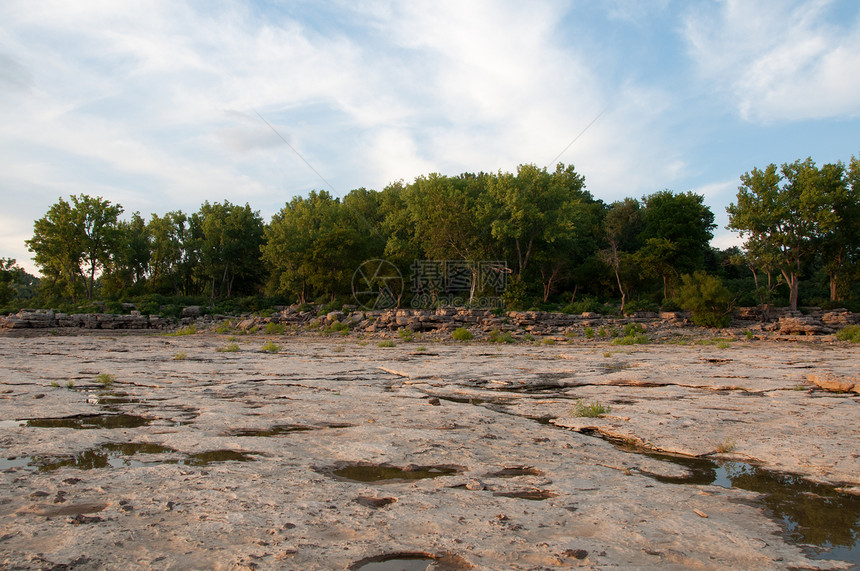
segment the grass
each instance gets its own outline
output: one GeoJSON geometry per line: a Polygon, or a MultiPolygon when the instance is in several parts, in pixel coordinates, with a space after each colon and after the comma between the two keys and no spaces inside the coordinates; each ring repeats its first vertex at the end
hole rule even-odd
{"type": "Polygon", "coordinates": [[[103,384],[104,386],[108,386],[112,385],[115,381],[115,375],[108,373],[102,373],[95,377],[96,382],[103,384]]]}
{"type": "Polygon", "coordinates": [[[51,384],[52,387],[55,388],[59,388],[59,386],[60,386],[58,381],[52,381],[51,384]]]}
{"type": "Polygon", "coordinates": [[[728,439],[723,442],[717,445],[716,450],[719,453],[727,453],[731,452],[736,449],[736,445],[733,439],[728,439]]]}
{"type": "Polygon", "coordinates": [[[468,341],[473,339],[473,335],[467,328],[463,327],[459,327],[453,331],[452,336],[454,340],[461,341],[468,341]]]}
{"type": "Polygon", "coordinates": [[[401,340],[405,342],[409,342],[413,341],[414,336],[412,330],[407,328],[402,328],[398,330],[398,336],[401,340]]]}
{"type": "Polygon", "coordinates": [[[415,348],[415,351],[420,352],[426,351],[427,349],[426,347],[422,345],[415,348]]]}
{"type": "Polygon", "coordinates": [[[632,335],[626,335],[623,337],[617,337],[611,340],[611,345],[626,345],[643,344],[647,344],[651,341],[646,334],[642,333],[637,333],[632,335]]]}
{"type": "Polygon", "coordinates": [[[187,353],[185,352],[179,352],[175,354],[174,353],[173,360],[186,360],[187,358],[187,353]]]}
{"type": "Polygon", "coordinates": [[[268,341],[261,346],[261,351],[268,353],[277,353],[281,350],[282,346],[271,341],[268,341]]]}
{"type": "Polygon", "coordinates": [[[225,334],[230,333],[233,328],[233,323],[230,319],[229,321],[222,322],[215,327],[215,332],[221,334],[225,334]]]}
{"type": "Polygon", "coordinates": [[[515,339],[512,334],[508,331],[502,332],[498,329],[493,329],[488,335],[488,341],[494,343],[514,343],[515,339]]]}
{"type": "Polygon", "coordinates": [[[180,328],[173,332],[167,333],[164,335],[169,336],[178,336],[191,335],[196,334],[198,330],[196,324],[192,324],[185,327],[180,328]]]}
{"type": "Polygon", "coordinates": [[[330,325],[322,330],[325,335],[330,335],[335,333],[339,333],[343,335],[348,335],[349,331],[349,325],[346,323],[335,321],[330,325]]]}
{"type": "Polygon", "coordinates": [[[265,326],[265,333],[269,335],[283,335],[285,331],[285,326],[280,323],[269,322],[265,326]]]}
{"type": "Polygon", "coordinates": [[[377,346],[380,347],[393,347],[397,344],[392,340],[381,340],[383,341],[378,342],[377,346]]]}
{"type": "Polygon", "coordinates": [[[571,413],[574,417],[597,418],[609,413],[611,409],[609,406],[601,405],[597,400],[589,404],[585,403],[581,400],[576,400],[575,407],[571,413]]]}
{"type": "Polygon", "coordinates": [[[590,327],[586,327],[584,331],[584,333],[587,339],[593,339],[595,335],[595,333],[594,329],[590,327]]]}
{"type": "Polygon", "coordinates": [[[215,350],[218,352],[238,352],[240,349],[237,343],[233,342],[221,347],[219,347],[215,350]]]}
{"type": "Polygon", "coordinates": [[[542,343],[545,345],[554,345],[556,344],[556,340],[552,338],[547,337],[542,340],[542,343]]]}
{"type": "Polygon", "coordinates": [[[754,335],[752,331],[748,329],[747,329],[743,331],[743,333],[747,340],[752,340],[754,337],[754,335]]]}
{"type": "Polygon", "coordinates": [[[851,325],[845,327],[836,333],[837,340],[843,341],[847,341],[855,343],[860,343],[860,325],[851,325]]]}
{"type": "Polygon", "coordinates": [[[74,382],[73,380],[69,380],[66,385],[68,387],[66,388],[72,389],[74,386],[74,382]]]}

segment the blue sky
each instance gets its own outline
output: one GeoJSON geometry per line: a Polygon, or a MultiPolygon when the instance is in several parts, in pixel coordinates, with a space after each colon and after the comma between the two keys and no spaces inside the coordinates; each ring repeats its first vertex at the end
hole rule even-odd
{"type": "Polygon", "coordinates": [[[264,116],[341,196],[358,187],[381,189],[391,182],[433,172],[513,171],[523,162],[547,167],[590,122],[595,121],[558,159],[585,175],[588,190],[607,202],[666,189],[701,193],[717,217],[716,246],[725,247],[737,241],[726,229],[725,206],[734,200],[742,172],[811,156],[820,165],[860,154],[860,4],[855,0],[792,0],[391,1],[379,0],[325,1],[5,0],[0,8],[0,254],[34,270],[25,242],[34,224],[58,198],[80,193],[101,196],[145,215],[173,210],[195,211],[204,200],[251,204],[267,220],[291,198],[327,186],[256,114],[264,116]]]}

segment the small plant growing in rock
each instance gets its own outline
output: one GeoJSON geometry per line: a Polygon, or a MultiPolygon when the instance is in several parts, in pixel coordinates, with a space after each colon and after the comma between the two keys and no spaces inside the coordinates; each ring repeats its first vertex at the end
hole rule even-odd
{"type": "Polygon", "coordinates": [[[728,439],[723,442],[717,445],[716,450],[719,453],[728,453],[733,451],[737,448],[733,439],[728,439]]]}
{"type": "Polygon", "coordinates": [[[514,343],[515,340],[512,334],[508,331],[502,332],[498,329],[493,329],[488,335],[488,341],[494,343],[514,343]]]}
{"type": "Polygon", "coordinates": [[[619,337],[612,339],[611,344],[614,345],[623,345],[644,344],[648,344],[650,341],[647,335],[643,333],[639,333],[632,335],[626,335],[623,337],[619,337]]]}
{"type": "Polygon", "coordinates": [[[587,339],[593,339],[595,335],[595,333],[594,329],[590,327],[586,327],[584,331],[584,333],[587,339]]]}
{"type": "Polygon", "coordinates": [[[743,333],[747,340],[752,340],[754,337],[753,333],[751,330],[747,329],[743,331],[743,333]]]}
{"type": "Polygon", "coordinates": [[[217,352],[238,352],[240,349],[237,343],[233,342],[223,346],[216,349],[217,352]]]}
{"type": "Polygon", "coordinates": [[[180,328],[173,332],[165,334],[168,336],[178,336],[191,335],[196,334],[198,330],[196,324],[192,324],[185,327],[180,328]]]}
{"type": "Polygon", "coordinates": [[[266,324],[265,329],[265,333],[269,335],[280,335],[284,334],[285,329],[283,324],[279,323],[270,322],[266,324]]]}
{"type": "Polygon", "coordinates": [[[836,333],[836,338],[841,341],[847,341],[855,343],[860,343],[860,325],[848,325],[836,333]]]}
{"type": "Polygon", "coordinates": [[[407,328],[403,328],[398,330],[398,335],[401,340],[405,342],[409,342],[413,341],[413,331],[407,328]]]}
{"type": "Polygon", "coordinates": [[[609,413],[611,409],[609,406],[603,406],[597,401],[587,404],[580,399],[576,401],[575,406],[572,412],[572,416],[576,417],[597,418],[609,413]]]}
{"type": "Polygon", "coordinates": [[[74,386],[74,382],[73,380],[69,380],[66,385],[68,389],[72,389],[74,386]]]}
{"type": "Polygon", "coordinates": [[[417,347],[416,347],[415,351],[420,352],[426,351],[428,349],[424,346],[419,346],[417,347]]]}
{"type": "Polygon", "coordinates": [[[95,381],[104,385],[104,386],[108,386],[112,385],[115,381],[115,375],[108,373],[101,373],[96,377],[95,381]]]}
{"type": "Polygon", "coordinates": [[[215,332],[219,334],[226,334],[230,332],[233,327],[233,322],[229,320],[228,321],[224,321],[218,324],[215,328],[215,332]]]}
{"type": "Polygon", "coordinates": [[[548,337],[542,340],[542,343],[545,345],[552,345],[556,344],[556,340],[552,338],[548,337]]]}
{"type": "Polygon", "coordinates": [[[530,333],[526,333],[523,335],[523,339],[528,342],[532,342],[536,339],[534,335],[530,333]]]}
{"type": "Polygon", "coordinates": [[[175,354],[174,353],[173,360],[186,360],[187,358],[187,353],[185,352],[179,352],[175,354]]]}
{"type": "Polygon", "coordinates": [[[607,330],[602,326],[601,326],[598,331],[598,336],[601,338],[605,338],[609,335],[608,334],[607,330]]]}
{"type": "Polygon", "coordinates": [[[467,341],[472,339],[473,337],[472,333],[465,327],[459,327],[453,331],[452,336],[454,340],[461,341],[467,341]]]}
{"type": "Polygon", "coordinates": [[[51,384],[52,387],[55,388],[59,388],[59,386],[60,386],[58,381],[52,381],[51,384]]]}
{"type": "Polygon", "coordinates": [[[638,334],[644,334],[646,331],[642,325],[638,323],[628,323],[624,328],[624,336],[634,336],[638,334]]]}
{"type": "Polygon", "coordinates": [[[281,345],[269,341],[264,343],[260,350],[267,353],[277,353],[282,349],[281,345]]]}
{"type": "Polygon", "coordinates": [[[383,340],[378,343],[378,347],[393,347],[397,344],[392,340],[383,340]]]}

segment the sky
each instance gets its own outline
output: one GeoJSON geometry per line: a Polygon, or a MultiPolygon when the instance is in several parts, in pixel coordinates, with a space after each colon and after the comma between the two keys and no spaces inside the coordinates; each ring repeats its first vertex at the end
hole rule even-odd
{"type": "Polygon", "coordinates": [[[28,271],[37,271],[25,244],[34,224],[59,199],[83,193],[123,205],[125,218],[137,210],[146,218],[173,210],[196,211],[204,201],[249,204],[267,221],[293,197],[321,188],[341,197],[357,187],[381,190],[390,183],[432,173],[515,172],[517,165],[531,163],[553,169],[556,162],[575,165],[593,196],[608,202],[665,190],[700,193],[716,216],[714,247],[724,248],[739,242],[727,229],[725,207],[735,199],[741,173],[810,157],[820,165],[860,155],[860,3],[855,0],[400,0],[74,0],[3,0],[0,13],[0,257],[13,257],[28,271]]]}

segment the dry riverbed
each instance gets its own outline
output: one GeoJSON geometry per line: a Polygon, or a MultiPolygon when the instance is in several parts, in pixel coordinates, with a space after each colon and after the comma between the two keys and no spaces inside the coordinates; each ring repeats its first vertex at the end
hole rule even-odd
{"type": "Polygon", "coordinates": [[[860,513],[860,395],[826,392],[807,382],[809,373],[857,376],[860,347],[812,342],[735,341],[728,346],[698,345],[611,346],[606,342],[547,345],[417,342],[386,347],[354,338],[237,337],[238,351],[224,351],[232,341],[215,334],[181,335],[0,336],[0,568],[17,569],[384,569],[383,558],[403,560],[394,568],[439,569],[648,568],[843,569],[857,561],[860,513]],[[599,418],[575,416],[596,403],[608,410],[599,418]],[[282,345],[276,354],[260,350],[266,340],[282,345]]]}

